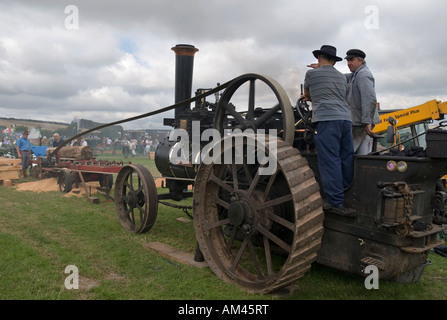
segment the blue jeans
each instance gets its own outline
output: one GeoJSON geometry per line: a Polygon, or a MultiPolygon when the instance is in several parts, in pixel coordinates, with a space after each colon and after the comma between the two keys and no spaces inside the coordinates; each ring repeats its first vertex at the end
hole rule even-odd
{"type": "Polygon", "coordinates": [[[335,121],[322,121],[316,123],[316,132],[315,139],[317,150],[317,158],[321,182],[323,190],[326,195],[325,201],[335,207],[344,208],[344,190],[351,183],[353,175],[353,158],[354,152],[353,148],[352,125],[350,121],[342,120],[335,121]]]}

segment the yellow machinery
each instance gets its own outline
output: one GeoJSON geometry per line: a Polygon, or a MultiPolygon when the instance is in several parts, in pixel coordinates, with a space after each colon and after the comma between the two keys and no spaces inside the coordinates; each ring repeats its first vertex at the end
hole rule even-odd
{"type": "MultiPolygon", "coordinates": [[[[379,111],[381,122],[376,125],[373,130],[377,137],[386,132],[387,139],[379,138],[381,146],[389,148],[395,146],[395,150],[401,151],[405,148],[413,146],[426,147],[426,138],[423,136],[429,131],[429,124],[437,120],[443,120],[446,113],[447,115],[447,102],[442,102],[435,100],[431,100],[420,105],[406,109],[392,110],[388,111],[384,110],[379,111]]],[[[434,207],[442,208],[443,211],[447,206],[447,174],[440,178],[443,187],[444,194],[438,191],[434,198],[437,205],[434,207]]],[[[439,126],[443,127],[447,125],[447,121],[442,121],[439,126]]],[[[443,219],[441,223],[446,223],[443,219]]],[[[376,151],[379,151],[376,145],[376,151]]],[[[438,184],[437,190],[440,189],[438,184]]]]}
{"type": "Polygon", "coordinates": [[[381,122],[375,126],[373,131],[376,135],[387,131],[390,124],[388,119],[391,117],[396,120],[397,124],[397,128],[403,128],[422,123],[427,123],[434,120],[441,120],[444,118],[444,114],[447,114],[447,102],[440,102],[436,100],[431,100],[421,105],[409,108],[381,114],[380,116],[381,122]]]}
{"type": "MultiPolygon", "coordinates": [[[[417,146],[426,147],[426,140],[423,136],[429,128],[429,125],[435,121],[444,119],[444,115],[447,114],[447,102],[442,102],[435,100],[431,100],[420,105],[405,109],[383,110],[379,111],[381,123],[376,124],[373,130],[374,134],[379,137],[378,142],[384,147],[388,147],[396,146],[400,151],[411,146],[417,146]],[[381,134],[387,133],[387,137],[385,140],[381,134]]],[[[372,151],[380,151],[378,147],[372,151]]],[[[441,126],[444,126],[444,121],[441,126]]]]}

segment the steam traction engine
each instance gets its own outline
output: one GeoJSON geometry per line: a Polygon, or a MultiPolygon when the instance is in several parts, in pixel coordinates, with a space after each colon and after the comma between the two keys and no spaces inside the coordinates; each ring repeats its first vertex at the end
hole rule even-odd
{"type": "Polygon", "coordinates": [[[199,153],[183,153],[178,144],[186,144],[174,134],[162,140],[155,153],[156,167],[166,179],[168,194],[158,194],[152,175],[144,166],[132,164],[124,167],[118,174],[115,187],[115,204],[120,223],[126,229],[135,233],[147,232],[155,223],[160,199],[180,200],[192,195],[194,225],[199,250],[213,272],[224,281],[234,282],[251,292],[269,292],[293,283],[307,272],[315,261],[331,267],[364,276],[364,267],[374,265],[379,269],[380,278],[406,282],[418,281],[426,265],[429,250],[440,244],[437,235],[444,227],[432,223],[433,212],[432,205],[436,183],[446,171],[445,155],[437,158],[419,157],[392,157],[388,155],[355,156],[354,182],[345,190],[346,206],[356,209],[359,216],[351,218],[322,213],[322,200],[324,194],[319,184],[320,180],[313,141],[310,106],[299,101],[293,108],[283,88],[274,80],[266,76],[255,74],[245,74],[215,88],[197,90],[195,97],[191,98],[193,60],[197,49],[189,45],[177,45],[173,50],[176,54],[175,117],[164,121],[176,132],[186,132],[189,139],[187,146],[200,141],[199,153]],[[208,128],[220,134],[220,140],[212,139],[213,148],[203,152],[210,142],[201,140],[208,128]],[[206,97],[214,94],[216,98],[214,103],[206,101],[206,97]],[[186,191],[191,184],[194,192],[186,191]]]}

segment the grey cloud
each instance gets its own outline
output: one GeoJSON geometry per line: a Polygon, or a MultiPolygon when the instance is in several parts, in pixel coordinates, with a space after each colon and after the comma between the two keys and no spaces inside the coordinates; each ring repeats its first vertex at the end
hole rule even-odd
{"type": "MultiPolygon", "coordinates": [[[[200,49],[195,58],[194,89],[211,87],[247,72],[254,72],[269,75],[283,85],[293,103],[297,99],[307,64],[315,61],[311,52],[324,44],[335,44],[341,57],[353,46],[367,51],[367,61],[376,78],[377,92],[383,106],[393,106],[405,101],[419,103],[422,99],[445,98],[446,45],[442,35],[447,26],[445,16],[447,3],[433,0],[420,1],[329,1],[247,0],[243,1],[191,0],[148,1],[144,0],[73,1],[79,10],[79,30],[68,30],[64,27],[66,3],[56,0],[27,1],[23,0],[2,0],[0,6],[0,115],[11,117],[26,117],[70,122],[75,116],[110,122],[116,121],[123,117],[138,115],[170,105],[174,99],[174,54],[170,48],[178,43],[191,43],[200,49]],[[364,25],[368,14],[364,10],[369,4],[378,9],[378,29],[369,29],[364,25]]],[[[164,114],[153,118],[129,123],[123,126],[160,126],[164,114]]],[[[335,65],[340,71],[348,72],[345,61],[335,65]]]]}

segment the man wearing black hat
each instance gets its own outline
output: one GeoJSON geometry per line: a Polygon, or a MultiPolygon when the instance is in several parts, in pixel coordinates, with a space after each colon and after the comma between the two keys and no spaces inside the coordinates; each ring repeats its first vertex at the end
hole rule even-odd
{"type": "Polygon", "coordinates": [[[349,49],[346,54],[347,65],[352,73],[346,75],[348,84],[347,99],[348,105],[350,106],[352,115],[353,135],[354,150],[355,154],[367,154],[372,151],[372,138],[373,134],[372,130],[375,124],[380,122],[377,106],[377,102],[375,90],[375,81],[373,76],[366,64],[365,58],[366,54],[362,51],[358,49],[349,49]]]}
{"type": "Polygon", "coordinates": [[[334,68],[335,63],[344,59],[337,57],[335,46],[323,45],[320,50],[313,51],[313,55],[318,59],[318,68],[312,69],[306,72],[304,83],[304,100],[312,100],[312,121],[315,125],[316,130],[315,139],[317,150],[317,158],[320,176],[325,197],[323,209],[328,212],[351,217],[356,216],[356,211],[344,207],[344,189],[351,183],[353,168],[353,153],[351,112],[345,98],[347,89],[346,76],[334,68]]]}

